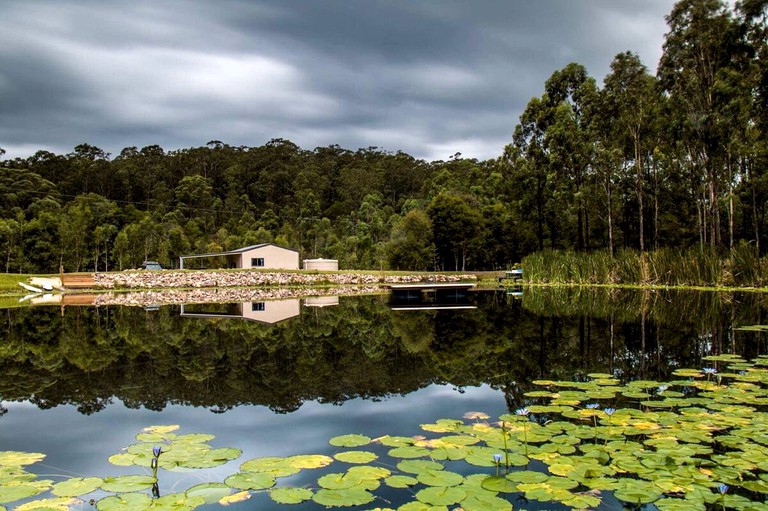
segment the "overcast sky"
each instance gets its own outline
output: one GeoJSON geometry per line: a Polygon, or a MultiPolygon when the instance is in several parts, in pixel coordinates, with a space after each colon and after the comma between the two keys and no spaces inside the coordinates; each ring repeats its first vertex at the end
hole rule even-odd
{"type": "Polygon", "coordinates": [[[259,146],[274,138],[286,138],[306,149],[336,144],[349,149],[374,146],[431,160],[446,159],[458,151],[465,157],[484,159],[500,156],[529,98],[541,95],[546,78],[572,61],[582,63],[601,85],[615,54],[630,49],[655,73],[666,29],[664,18],[675,3],[671,0],[137,0],[126,2],[98,0],[3,0],[0,12],[0,146],[7,151],[5,158],[27,157],[42,149],[65,155],[81,142],[95,145],[115,156],[125,147],[157,144],[168,150],[201,146],[214,139],[232,145],[259,146]]]}

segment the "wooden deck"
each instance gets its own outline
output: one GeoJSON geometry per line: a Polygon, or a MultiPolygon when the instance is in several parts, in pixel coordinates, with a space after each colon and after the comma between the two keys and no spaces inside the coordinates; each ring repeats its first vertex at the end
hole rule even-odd
{"type": "Polygon", "coordinates": [[[95,278],[93,273],[74,273],[72,274],[61,274],[62,285],[66,289],[86,289],[95,287],[95,278]]]}

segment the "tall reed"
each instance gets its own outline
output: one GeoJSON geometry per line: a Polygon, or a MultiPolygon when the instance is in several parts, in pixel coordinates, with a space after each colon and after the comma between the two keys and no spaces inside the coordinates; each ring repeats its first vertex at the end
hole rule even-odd
{"type": "Polygon", "coordinates": [[[621,250],[613,257],[606,251],[579,253],[571,251],[546,250],[529,255],[523,259],[524,278],[527,282],[589,285],[593,284],[654,285],[663,286],[716,287],[734,286],[745,287],[762,287],[768,285],[768,257],[759,257],[753,245],[742,243],[729,251],[721,252],[710,247],[687,249],[666,248],[643,253],[627,249],[621,250]]]}

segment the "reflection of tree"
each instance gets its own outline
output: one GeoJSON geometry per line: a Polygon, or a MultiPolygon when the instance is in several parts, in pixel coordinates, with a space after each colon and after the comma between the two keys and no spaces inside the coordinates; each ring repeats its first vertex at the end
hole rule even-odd
{"type": "Polygon", "coordinates": [[[657,293],[650,297],[632,293],[562,290],[527,290],[522,306],[498,301],[491,293],[474,293],[477,309],[456,311],[391,311],[381,297],[346,298],[336,307],[307,311],[299,318],[269,326],[245,321],[180,318],[172,307],[150,312],[135,308],[67,308],[62,315],[58,309],[10,309],[4,316],[0,349],[0,393],[4,400],[29,400],[42,408],[73,403],[83,414],[95,413],[119,398],[126,406],[162,410],[169,402],[203,406],[217,413],[242,404],[262,404],[282,413],[297,409],[306,400],[339,403],[351,398],[381,398],[390,395],[405,394],[435,382],[463,387],[486,383],[504,392],[510,408],[524,405],[533,379],[582,379],[592,372],[609,372],[625,378],[666,377],[671,365],[700,368],[701,356],[735,345],[748,359],[759,352],[748,332],[731,339],[733,325],[753,324],[765,316],[766,307],[759,295],[720,297],[713,295],[671,296],[657,293]],[[641,306],[645,302],[645,346],[642,341],[641,306]]]}

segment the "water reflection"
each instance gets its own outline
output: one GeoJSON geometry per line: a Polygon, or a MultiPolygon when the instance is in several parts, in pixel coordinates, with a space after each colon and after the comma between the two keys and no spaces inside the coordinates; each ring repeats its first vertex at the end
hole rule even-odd
{"type": "Polygon", "coordinates": [[[625,379],[665,379],[677,367],[701,367],[702,356],[731,352],[749,359],[766,351],[766,333],[736,331],[737,327],[765,322],[767,309],[764,294],[662,293],[532,288],[522,297],[492,292],[472,292],[465,298],[472,309],[448,310],[437,308],[400,313],[386,295],[325,299],[332,307],[295,300],[208,305],[163,306],[151,311],[136,307],[39,307],[5,310],[0,349],[0,392],[5,400],[29,401],[42,409],[72,403],[83,414],[98,412],[117,399],[129,407],[161,410],[171,403],[199,406],[219,413],[245,404],[264,405],[277,412],[292,412],[308,401],[340,403],[353,398],[376,399],[407,394],[436,383],[463,388],[486,384],[503,392],[511,409],[522,406],[531,381],[538,379],[583,379],[591,372],[607,372],[625,379]],[[230,316],[254,321],[225,321],[230,316]]]}

